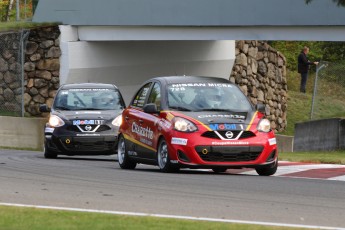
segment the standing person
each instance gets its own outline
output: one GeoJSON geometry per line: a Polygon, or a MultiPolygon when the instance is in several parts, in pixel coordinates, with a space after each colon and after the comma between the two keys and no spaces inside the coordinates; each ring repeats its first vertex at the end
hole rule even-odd
{"type": "Polygon", "coordinates": [[[306,93],[306,86],[308,75],[309,65],[315,64],[313,65],[318,65],[318,62],[310,62],[308,59],[307,55],[309,52],[309,47],[305,46],[304,46],[301,52],[298,57],[298,73],[302,74],[301,75],[300,92],[305,93],[306,93]]]}

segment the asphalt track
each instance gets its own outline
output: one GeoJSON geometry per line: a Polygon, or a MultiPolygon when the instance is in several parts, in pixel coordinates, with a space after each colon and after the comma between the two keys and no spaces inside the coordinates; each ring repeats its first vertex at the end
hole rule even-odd
{"type": "Polygon", "coordinates": [[[0,150],[0,203],[8,203],[75,208],[86,209],[171,215],[250,221],[303,225],[324,226],[345,228],[345,181],[320,179],[309,179],[301,177],[296,177],[291,172],[292,177],[286,176],[262,177],[252,173],[246,174],[242,171],[237,172],[230,170],[224,174],[215,174],[207,170],[183,170],[179,173],[173,174],[160,173],[157,167],[140,165],[134,170],[120,170],[115,156],[105,157],[60,157],[56,159],[44,159],[42,152],[10,150],[0,150]]]}

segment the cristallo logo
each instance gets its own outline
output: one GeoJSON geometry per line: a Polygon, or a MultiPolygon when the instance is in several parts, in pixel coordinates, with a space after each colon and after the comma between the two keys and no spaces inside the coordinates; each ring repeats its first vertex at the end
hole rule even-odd
{"type": "Polygon", "coordinates": [[[148,127],[143,127],[134,122],[133,121],[132,128],[132,132],[136,133],[141,136],[151,139],[153,139],[153,131],[148,127]]]}

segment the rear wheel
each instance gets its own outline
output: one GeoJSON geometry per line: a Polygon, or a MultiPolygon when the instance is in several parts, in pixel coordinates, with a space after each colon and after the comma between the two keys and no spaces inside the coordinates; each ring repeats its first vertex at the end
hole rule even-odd
{"type": "Polygon", "coordinates": [[[223,167],[219,167],[215,168],[212,168],[213,172],[218,173],[222,173],[227,171],[227,168],[223,167]]]}
{"type": "Polygon", "coordinates": [[[173,172],[177,172],[179,171],[179,167],[172,164],[170,160],[167,143],[166,142],[164,138],[162,138],[159,143],[157,154],[157,162],[159,167],[162,172],[166,172],[168,173],[173,172]]]}
{"type": "Polygon", "coordinates": [[[56,153],[49,151],[49,149],[47,147],[46,142],[44,145],[44,157],[48,159],[53,159],[57,158],[58,155],[56,153]]]}
{"type": "Polygon", "coordinates": [[[255,169],[257,173],[261,176],[270,176],[276,173],[278,167],[278,163],[276,160],[274,163],[270,165],[257,167],[256,169],[255,169]]]}
{"type": "Polygon", "coordinates": [[[124,169],[133,169],[136,167],[136,163],[130,160],[128,154],[125,143],[125,140],[123,136],[122,135],[119,137],[118,146],[118,162],[121,168],[124,169]]]}

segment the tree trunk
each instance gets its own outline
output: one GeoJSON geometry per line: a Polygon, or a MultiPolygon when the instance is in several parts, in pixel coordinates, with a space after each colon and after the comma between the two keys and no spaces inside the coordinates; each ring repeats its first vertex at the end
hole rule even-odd
{"type": "Polygon", "coordinates": [[[10,17],[10,13],[13,7],[14,0],[9,0],[8,8],[7,9],[5,21],[9,21],[10,17]]]}

